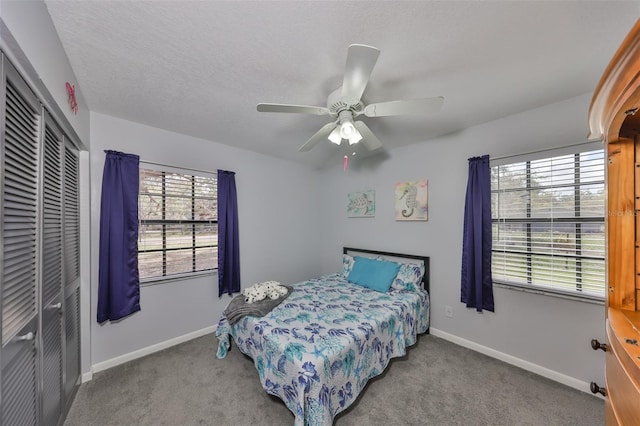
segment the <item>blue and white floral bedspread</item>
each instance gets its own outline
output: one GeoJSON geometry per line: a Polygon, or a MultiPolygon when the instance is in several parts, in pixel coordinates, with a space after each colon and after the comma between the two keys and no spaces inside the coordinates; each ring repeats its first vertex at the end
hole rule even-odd
{"type": "Polygon", "coordinates": [[[408,291],[391,290],[385,294],[347,282],[339,273],[292,285],[294,290],[287,300],[262,318],[245,317],[232,327],[223,315],[219,322],[216,334],[219,339],[217,358],[224,358],[229,348],[231,335],[241,351],[253,359],[262,385],[265,391],[282,399],[295,416],[295,425],[331,425],[335,415],[349,407],[370,379],[382,373],[392,358],[405,355],[407,347],[416,343],[417,335],[429,329],[429,297],[425,290],[408,291]]]}

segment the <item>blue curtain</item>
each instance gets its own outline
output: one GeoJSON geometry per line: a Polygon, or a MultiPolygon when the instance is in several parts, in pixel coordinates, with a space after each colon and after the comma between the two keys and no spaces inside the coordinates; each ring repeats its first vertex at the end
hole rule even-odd
{"type": "Polygon", "coordinates": [[[218,170],[217,177],[217,181],[218,189],[217,193],[218,201],[218,282],[219,296],[226,292],[230,295],[233,293],[240,292],[240,269],[239,246],[238,216],[237,197],[235,179],[235,172],[218,170]]]}
{"type": "Polygon", "coordinates": [[[474,157],[469,159],[469,171],[466,196],[464,218],[461,289],[461,300],[468,307],[474,307],[479,312],[486,310],[494,312],[494,302],[492,288],[491,263],[492,233],[491,214],[490,175],[489,154],[481,157],[474,157]]]}
{"type": "Polygon", "coordinates": [[[137,252],[138,224],[139,160],[140,156],[107,150],[103,174],[101,202],[100,227],[99,278],[97,318],[98,323],[120,319],[140,310],[139,295],[139,281],[137,252]]]}

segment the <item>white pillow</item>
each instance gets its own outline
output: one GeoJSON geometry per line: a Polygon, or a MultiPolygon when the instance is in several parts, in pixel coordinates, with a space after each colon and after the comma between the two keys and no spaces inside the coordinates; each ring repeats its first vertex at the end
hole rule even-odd
{"type": "Polygon", "coordinates": [[[354,257],[346,254],[344,254],[343,257],[343,265],[341,273],[342,276],[346,278],[348,276],[352,269],[355,261],[354,257]]]}
{"type": "Polygon", "coordinates": [[[418,288],[422,288],[422,279],[425,273],[425,269],[424,264],[401,263],[399,270],[391,286],[391,288],[398,290],[405,290],[414,291],[418,288]]]}

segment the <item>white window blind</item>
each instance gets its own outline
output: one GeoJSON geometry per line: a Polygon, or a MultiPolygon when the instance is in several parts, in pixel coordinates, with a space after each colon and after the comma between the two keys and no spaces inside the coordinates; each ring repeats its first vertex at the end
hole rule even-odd
{"type": "Polygon", "coordinates": [[[200,176],[173,171],[141,168],[140,172],[138,266],[141,280],[175,276],[204,271],[209,271],[217,268],[217,179],[214,175],[200,176]]]}
{"type": "Polygon", "coordinates": [[[493,243],[492,254],[492,275],[495,282],[552,291],[577,296],[605,298],[605,235],[604,216],[605,212],[604,151],[600,149],[493,166],[491,170],[493,243]]]}

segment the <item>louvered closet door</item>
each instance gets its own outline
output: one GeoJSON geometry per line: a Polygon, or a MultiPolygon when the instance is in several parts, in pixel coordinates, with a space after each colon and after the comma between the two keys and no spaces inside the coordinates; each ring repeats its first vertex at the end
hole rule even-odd
{"type": "Polygon", "coordinates": [[[67,409],[75,390],[79,387],[80,370],[80,290],[78,289],[69,296],[65,298],[64,322],[65,332],[65,374],[64,399],[67,409]]]}
{"type": "Polygon", "coordinates": [[[0,85],[0,98],[4,111],[0,125],[2,146],[0,156],[1,178],[1,207],[0,211],[2,251],[1,265],[2,279],[0,287],[2,340],[0,397],[2,402],[0,424],[7,425],[30,425],[38,423],[37,379],[36,337],[38,322],[36,273],[38,258],[37,236],[38,232],[37,220],[39,121],[40,107],[35,97],[14,69],[3,57],[2,62],[2,76],[4,85],[0,85]]]}
{"type": "Polygon", "coordinates": [[[42,348],[40,352],[42,356],[42,424],[47,425],[56,425],[61,414],[63,396],[62,341],[62,235],[63,231],[62,220],[62,160],[63,134],[49,115],[45,113],[45,128],[43,144],[42,189],[42,299],[42,348]]]}
{"type": "Polygon", "coordinates": [[[80,233],[79,210],[79,153],[67,139],[64,147],[63,192],[63,203],[64,279],[64,302],[65,368],[65,385],[64,392],[67,405],[73,393],[79,384],[80,370],[80,233]]]}

